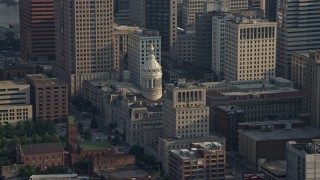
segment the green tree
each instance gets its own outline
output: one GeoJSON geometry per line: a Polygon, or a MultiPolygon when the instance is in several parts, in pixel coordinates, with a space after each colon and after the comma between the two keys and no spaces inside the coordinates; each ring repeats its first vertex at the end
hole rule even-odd
{"type": "Polygon", "coordinates": [[[32,138],[34,143],[40,143],[44,140],[37,134],[35,134],[32,138]]]}
{"type": "Polygon", "coordinates": [[[91,120],[90,127],[90,128],[95,129],[97,129],[99,125],[98,124],[97,120],[95,116],[93,116],[91,120]]]}
{"type": "Polygon", "coordinates": [[[83,158],[82,158],[75,164],[75,168],[76,166],[80,171],[87,170],[90,162],[89,159],[83,158]]]}
{"type": "Polygon", "coordinates": [[[20,176],[24,177],[25,178],[29,178],[31,175],[36,174],[36,169],[35,167],[30,165],[25,165],[27,166],[23,166],[20,170],[20,176]]]}
{"type": "Polygon", "coordinates": [[[89,130],[85,130],[87,131],[84,131],[83,136],[84,140],[91,141],[92,139],[92,135],[90,131],[89,130]]]}

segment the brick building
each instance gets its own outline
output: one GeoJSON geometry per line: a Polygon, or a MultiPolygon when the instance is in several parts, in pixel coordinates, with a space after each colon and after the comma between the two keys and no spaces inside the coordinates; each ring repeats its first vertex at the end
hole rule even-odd
{"type": "Polygon", "coordinates": [[[15,78],[26,78],[24,77],[28,74],[32,74],[33,72],[33,67],[31,66],[27,63],[23,61],[19,58],[11,58],[7,59],[7,58],[5,59],[0,59],[0,79],[1,81],[6,80],[12,80],[15,78]]]}
{"type": "Polygon", "coordinates": [[[19,163],[27,165],[31,165],[42,170],[46,169],[50,167],[55,167],[64,166],[64,149],[61,143],[59,142],[57,143],[49,143],[37,144],[21,145],[19,143],[16,147],[16,153],[17,163],[19,163]]]}
{"type": "Polygon", "coordinates": [[[66,121],[68,113],[68,95],[67,84],[55,78],[50,78],[42,74],[31,74],[26,76],[27,83],[30,83],[31,89],[31,101],[33,105],[33,114],[35,120],[43,120],[62,121],[66,121]]]}
{"type": "Polygon", "coordinates": [[[191,144],[190,150],[186,149],[175,150],[171,150],[170,152],[169,173],[170,177],[176,180],[199,179],[210,179],[223,180],[225,175],[225,151],[222,144],[215,142],[206,142],[202,143],[195,143],[191,144]]]}
{"type": "Polygon", "coordinates": [[[134,155],[122,154],[114,154],[110,155],[107,155],[96,157],[93,158],[93,165],[94,171],[101,170],[112,170],[120,168],[131,167],[135,166],[135,157],[134,155]]]}

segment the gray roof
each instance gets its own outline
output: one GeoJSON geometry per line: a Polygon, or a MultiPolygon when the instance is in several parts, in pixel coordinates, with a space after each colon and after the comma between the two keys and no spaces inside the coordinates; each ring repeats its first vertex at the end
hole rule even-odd
{"type": "Polygon", "coordinates": [[[63,145],[59,142],[55,143],[51,143],[35,144],[23,145],[21,146],[21,150],[24,155],[35,154],[48,153],[59,152],[63,152],[64,150],[63,145]]]}

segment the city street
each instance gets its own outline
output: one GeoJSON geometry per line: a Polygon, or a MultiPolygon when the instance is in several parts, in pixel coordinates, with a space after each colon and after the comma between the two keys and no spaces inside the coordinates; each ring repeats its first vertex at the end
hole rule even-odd
{"type": "Polygon", "coordinates": [[[234,152],[230,153],[231,152],[227,152],[227,162],[233,172],[234,168],[235,170],[235,174],[231,175],[230,176],[232,177],[227,176],[226,179],[232,179],[232,178],[241,180],[243,175],[245,173],[250,173],[255,172],[255,169],[251,168],[248,167],[244,162],[239,159],[235,157],[234,152]]]}

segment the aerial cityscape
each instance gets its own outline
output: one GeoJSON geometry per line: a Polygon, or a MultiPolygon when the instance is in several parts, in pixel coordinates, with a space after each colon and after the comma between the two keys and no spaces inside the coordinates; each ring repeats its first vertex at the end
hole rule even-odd
{"type": "Polygon", "coordinates": [[[74,180],[78,179],[111,180],[320,180],[320,0],[0,0],[0,180],[74,180]]]}

